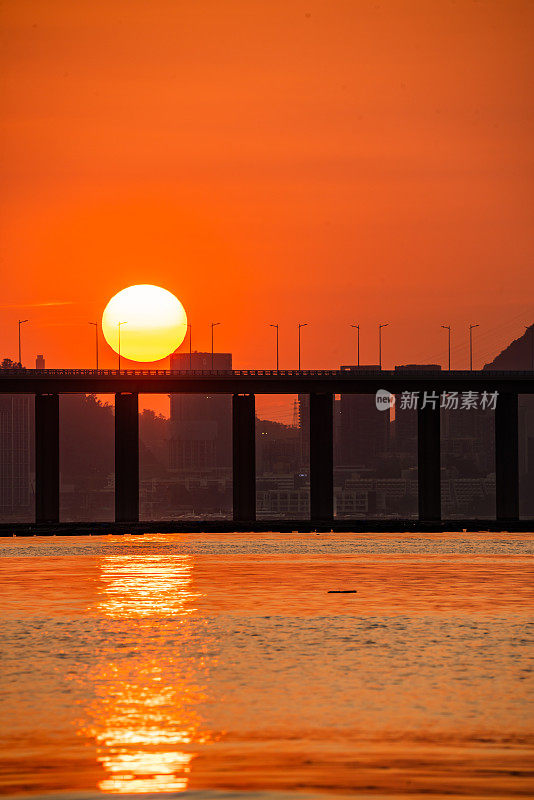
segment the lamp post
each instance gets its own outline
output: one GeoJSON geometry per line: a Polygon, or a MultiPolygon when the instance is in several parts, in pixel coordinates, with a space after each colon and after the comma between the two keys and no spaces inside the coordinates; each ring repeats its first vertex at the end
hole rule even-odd
{"type": "Polygon", "coordinates": [[[30,321],[27,319],[23,320],[18,320],[18,349],[19,365],[22,366],[21,347],[21,325],[30,321]]]}
{"type": "Polygon", "coordinates": [[[298,369],[300,372],[301,368],[301,328],[306,326],[309,324],[307,323],[298,323],[298,369]]]}
{"type": "Polygon", "coordinates": [[[99,366],[98,342],[98,322],[89,322],[88,324],[95,326],[95,337],[96,359],[96,369],[98,372],[99,366]]]}
{"type": "Polygon", "coordinates": [[[190,372],[192,369],[192,325],[188,322],[187,326],[189,330],[189,366],[190,372]]]}
{"type": "Polygon", "coordinates": [[[126,324],[127,324],[127,321],[121,321],[123,322],[118,322],[118,347],[119,369],[119,374],[121,370],[121,325],[126,324]]]}
{"type": "Polygon", "coordinates": [[[448,369],[450,372],[451,366],[451,326],[449,325],[441,325],[442,328],[448,330],[448,369]]]}
{"type": "Polygon", "coordinates": [[[220,324],[221,323],[217,322],[215,323],[211,323],[211,369],[213,372],[214,366],[214,327],[220,324]]]}
{"type": "Polygon", "coordinates": [[[279,368],[279,324],[269,324],[270,326],[276,329],[276,369],[278,372],[279,368]]]}
{"type": "Polygon", "coordinates": [[[379,363],[380,369],[382,365],[381,360],[381,332],[382,328],[386,327],[390,324],[388,323],[384,323],[386,324],[379,324],[378,328],[379,336],[379,363]]]}
{"type": "Polygon", "coordinates": [[[472,332],[474,328],[479,327],[479,324],[470,324],[469,328],[470,346],[470,369],[472,372],[473,366],[473,357],[472,336],[472,332]]]}
{"type": "Polygon", "coordinates": [[[359,324],[351,324],[351,327],[357,329],[357,365],[360,366],[360,328],[359,324]]]}

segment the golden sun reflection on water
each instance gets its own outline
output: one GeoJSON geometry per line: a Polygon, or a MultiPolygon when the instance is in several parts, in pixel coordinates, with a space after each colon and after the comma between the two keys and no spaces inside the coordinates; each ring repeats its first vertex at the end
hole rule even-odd
{"type": "Polygon", "coordinates": [[[196,609],[189,604],[200,595],[191,591],[193,557],[186,555],[169,556],[151,555],[106,556],[102,562],[100,598],[96,611],[105,616],[122,619],[124,618],[177,615],[191,615],[196,609]]]}
{"type": "MultiPolygon", "coordinates": [[[[195,612],[194,603],[199,594],[192,591],[193,557],[186,555],[128,555],[106,557],[102,560],[98,600],[94,611],[118,624],[116,632],[105,643],[110,657],[93,677],[96,696],[87,713],[92,722],[81,732],[97,743],[97,760],[107,775],[97,785],[102,792],[127,793],[182,791],[187,790],[192,762],[196,755],[195,746],[214,740],[214,736],[202,729],[202,721],[197,711],[198,705],[207,699],[204,686],[208,673],[206,658],[196,650],[190,658],[187,654],[191,638],[191,615],[195,612]],[[169,647],[169,639],[176,639],[176,648],[169,647]]],[[[208,637],[202,637],[202,649],[208,646],[208,637]]]]}

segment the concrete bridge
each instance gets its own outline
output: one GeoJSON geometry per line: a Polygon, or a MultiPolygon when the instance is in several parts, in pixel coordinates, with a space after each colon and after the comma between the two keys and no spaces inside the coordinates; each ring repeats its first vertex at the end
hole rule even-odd
{"type": "MultiPolygon", "coordinates": [[[[150,370],[31,370],[25,368],[0,370],[0,393],[35,394],[36,522],[51,525],[59,522],[59,395],[63,393],[115,393],[115,523],[136,523],[139,519],[139,462],[138,395],[148,393],[232,394],[233,398],[233,517],[235,524],[254,524],[256,517],[255,455],[255,394],[310,394],[310,522],[324,525],[333,522],[333,399],[336,394],[374,394],[381,388],[399,396],[402,392],[436,393],[468,391],[498,393],[495,416],[496,517],[502,523],[519,521],[518,422],[518,394],[534,394],[534,372],[406,370],[278,370],[186,371],[150,370]]],[[[423,523],[439,522],[441,517],[440,454],[440,412],[429,405],[418,409],[418,498],[419,520],[423,523]]],[[[342,528],[349,529],[351,522],[344,519],[342,528]]]]}

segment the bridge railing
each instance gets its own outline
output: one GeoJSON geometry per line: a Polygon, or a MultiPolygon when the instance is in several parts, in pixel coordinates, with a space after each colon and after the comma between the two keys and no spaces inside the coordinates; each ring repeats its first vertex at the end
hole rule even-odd
{"type": "Polygon", "coordinates": [[[22,367],[0,368],[0,377],[18,377],[27,376],[32,378],[69,377],[189,377],[264,377],[280,378],[295,377],[301,378],[306,377],[370,378],[379,376],[385,379],[390,378],[409,377],[413,378],[434,376],[443,378],[450,377],[458,378],[479,377],[483,376],[489,379],[503,377],[534,378],[534,370],[517,370],[513,371],[482,370],[478,371],[464,370],[379,370],[373,371],[345,370],[305,370],[289,369],[279,370],[257,369],[221,370],[179,370],[157,369],[124,369],[120,370],[106,369],[33,369],[22,367]]]}
{"type": "Polygon", "coordinates": [[[30,377],[60,377],[69,376],[92,377],[119,377],[124,376],[147,377],[210,377],[214,376],[229,377],[249,376],[254,377],[263,376],[267,377],[308,376],[333,376],[346,375],[347,373],[336,370],[258,370],[251,369],[233,370],[175,370],[157,369],[153,370],[127,369],[116,370],[106,369],[48,369],[42,370],[23,368],[0,368],[0,377],[26,375],[30,377]]]}

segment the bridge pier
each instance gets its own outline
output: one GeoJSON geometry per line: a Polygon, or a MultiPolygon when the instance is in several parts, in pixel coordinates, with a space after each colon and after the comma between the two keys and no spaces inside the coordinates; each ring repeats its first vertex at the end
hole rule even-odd
{"type": "Polygon", "coordinates": [[[59,394],[35,394],[35,471],[36,475],[35,496],[35,517],[37,523],[59,523],[59,394]]]}
{"type": "Polygon", "coordinates": [[[115,393],[115,522],[135,522],[139,520],[139,432],[138,409],[138,393],[115,393]]]}
{"type": "Polygon", "coordinates": [[[495,412],[495,454],[496,476],[496,520],[519,520],[519,470],[518,447],[518,393],[501,393],[498,397],[495,412]]]}
{"type": "Polygon", "coordinates": [[[333,519],[333,395],[329,393],[310,393],[310,509],[312,521],[328,521],[333,519]]]}
{"type": "Polygon", "coordinates": [[[424,408],[418,408],[418,507],[420,520],[437,521],[441,520],[441,469],[440,446],[440,408],[435,409],[428,403],[424,408]]]}
{"type": "Polygon", "coordinates": [[[234,394],[232,407],[233,425],[232,431],[233,441],[233,520],[238,521],[256,521],[256,480],[255,445],[255,394],[234,394]]]}

